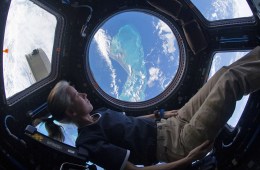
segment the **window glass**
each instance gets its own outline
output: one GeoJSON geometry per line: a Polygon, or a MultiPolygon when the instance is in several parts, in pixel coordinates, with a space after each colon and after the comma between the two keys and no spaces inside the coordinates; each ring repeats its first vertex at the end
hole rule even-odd
{"type": "MultiPolygon", "coordinates": [[[[216,72],[218,70],[223,66],[227,66],[234,62],[249,52],[219,52],[215,54],[213,59],[211,69],[209,74],[209,78],[213,76],[216,72]]],[[[247,102],[249,95],[245,96],[241,99],[242,100],[237,101],[235,110],[232,116],[227,123],[231,126],[234,127],[236,126],[243,112],[247,102]]]]}
{"type": "Polygon", "coordinates": [[[191,0],[191,1],[197,8],[206,19],[210,21],[222,20],[227,19],[231,19],[245,17],[249,17],[253,16],[252,12],[246,0],[199,0],[191,0]]]}
{"type": "Polygon", "coordinates": [[[4,73],[4,82],[6,97],[8,98],[21,91],[29,87],[36,82],[44,78],[49,75],[51,68],[52,53],[54,41],[55,32],[57,21],[54,15],[43,9],[29,0],[12,0],[10,7],[6,24],[4,39],[3,69],[4,73]]]}
{"type": "Polygon", "coordinates": [[[153,15],[143,12],[130,11],[121,13],[114,16],[105,22],[96,32],[90,44],[88,59],[90,69],[95,81],[102,90],[108,95],[120,100],[130,102],[142,102],[153,98],[163,92],[173,80],[179,67],[180,51],[178,42],[176,38],[177,31],[173,26],[171,27],[162,20],[153,15]]]}

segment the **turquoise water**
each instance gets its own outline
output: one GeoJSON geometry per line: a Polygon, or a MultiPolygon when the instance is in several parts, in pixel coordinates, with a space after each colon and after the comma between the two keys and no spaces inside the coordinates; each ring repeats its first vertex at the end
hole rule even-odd
{"type": "Polygon", "coordinates": [[[142,42],[140,34],[136,31],[134,27],[130,25],[125,25],[120,28],[118,32],[112,39],[110,47],[110,52],[111,58],[117,61],[124,69],[127,73],[128,76],[126,81],[124,84],[123,89],[120,95],[119,94],[119,99],[127,101],[141,101],[145,100],[145,92],[147,81],[147,75],[146,68],[144,62],[144,54],[142,42]]]}

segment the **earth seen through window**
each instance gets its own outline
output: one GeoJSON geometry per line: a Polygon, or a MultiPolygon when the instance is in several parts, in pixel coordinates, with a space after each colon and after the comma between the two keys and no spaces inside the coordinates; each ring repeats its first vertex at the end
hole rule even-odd
{"type": "Polygon", "coordinates": [[[110,96],[123,101],[136,102],[146,101],[155,97],[164,91],[173,80],[179,67],[179,62],[180,54],[179,45],[175,36],[179,36],[177,30],[173,25],[169,26],[166,22],[155,16],[144,12],[134,11],[130,11],[115,15],[109,19],[98,28],[94,35],[89,47],[89,52],[87,61],[94,79],[100,88],[110,96]]]}

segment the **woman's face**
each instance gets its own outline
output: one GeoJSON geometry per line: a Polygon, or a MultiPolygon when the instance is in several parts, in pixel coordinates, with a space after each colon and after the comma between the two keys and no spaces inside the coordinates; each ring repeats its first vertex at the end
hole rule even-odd
{"type": "Polygon", "coordinates": [[[79,93],[74,87],[70,86],[68,86],[66,90],[69,95],[70,96],[72,105],[70,106],[73,111],[80,115],[84,115],[83,116],[90,113],[93,109],[93,107],[89,100],[87,98],[87,94],[85,93],[79,93]]]}

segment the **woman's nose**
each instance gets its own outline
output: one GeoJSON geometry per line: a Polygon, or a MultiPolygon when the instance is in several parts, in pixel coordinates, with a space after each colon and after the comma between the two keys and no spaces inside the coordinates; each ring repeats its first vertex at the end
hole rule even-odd
{"type": "Polygon", "coordinates": [[[80,95],[82,98],[86,98],[87,97],[86,93],[80,93],[80,95]]]}

